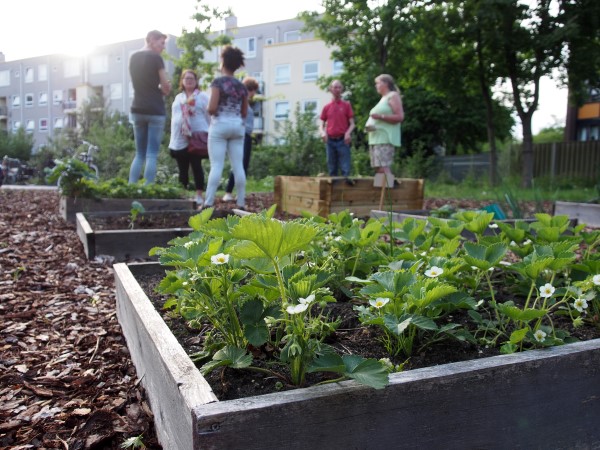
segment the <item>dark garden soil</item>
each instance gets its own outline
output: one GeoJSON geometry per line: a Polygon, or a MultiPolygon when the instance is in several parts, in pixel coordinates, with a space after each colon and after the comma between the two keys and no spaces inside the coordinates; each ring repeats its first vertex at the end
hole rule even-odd
{"type": "MultiPolygon", "coordinates": [[[[66,223],[58,214],[58,194],[54,191],[2,189],[0,193],[0,448],[118,449],[125,439],[141,435],[147,449],[160,449],[153,425],[152,414],[132,363],[116,317],[114,279],[111,265],[99,260],[87,261],[73,224],[66,223]]],[[[357,332],[357,321],[349,303],[340,302],[332,307],[331,315],[342,319],[342,323],[329,342],[342,353],[357,353],[376,358],[384,356],[376,330],[368,329],[357,332]]],[[[276,390],[279,379],[249,372],[217,370],[208,378],[216,394],[222,399],[239,397],[276,390]]],[[[448,343],[414,355],[405,367],[410,368],[487,356],[496,352],[454,343],[448,343]]],[[[185,323],[166,317],[188,352],[194,353],[200,349],[205,330],[189,332],[185,323]]],[[[248,195],[247,209],[252,212],[263,210],[272,204],[273,194],[248,195]]],[[[268,349],[255,349],[255,358],[260,361],[268,349]]],[[[448,201],[426,203],[427,208],[442,206],[448,201]]],[[[472,202],[460,202],[457,206],[466,208],[478,206],[472,202]]],[[[216,203],[219,210],[231,209],[231,204],[216,203]]],[[[146,280],[148,293],[157,280],[146,280]]],[[[309,382],[319,381],[319,377],[310,377],[309,382]]],[[[154,295],[155,301],[161,304],[163,300],[154,295]]],[[[283,389],[290,388],[283,382],[283,389]]]]}

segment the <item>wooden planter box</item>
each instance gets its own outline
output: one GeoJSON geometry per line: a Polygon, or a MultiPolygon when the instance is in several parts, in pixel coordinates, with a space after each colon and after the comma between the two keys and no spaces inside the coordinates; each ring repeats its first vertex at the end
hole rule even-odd
{"type": "MultiPolygon", "coordinates": [[[[325,217],[330,214],[348,210],[358,216],[365,217],[369,216],[371,210],[379,208],[382,188],[373,186],[374,178],[356,178],[354,187],[346,184],[344,178],[336,177],[309,177],[277,176],[275,180],[274,200],[277,205],[278,211],[299,215],[304,211],[325,217]]],[[[406,179],[396,178],[397,185],[392,188],[386,188],[384,199],[384,207],[391,207],[395,210],[418,209],[423,208],[424,188],[424,179],[406,179]]]]}
{"type": "Polygon", "coordinates": [[[570,217],[578,219],[579,223],[583,223],[591,227],[600,227],[600,204],[567,202],[556,201],[554,207],[554,215],[566,215],[570,217]]]}
{"type": "Polygon", "coordinates": [[[454,449],[477,448],[493,449],[522,448],[600,448],[600,339],[541,350],[436,366],[391,375],[390,386],[382,390],[374,390],[351,381],[241,399],[220,402],[164,322],[136,280],[134,274],[149,270],[163,270],[158,264],[130,265],[114,264],[117,295],[117,314],[139,377],[148,394],[159,439],[164,449],[266,449],[270,448],[315,449],[444,448],[454,449]]]}
{"type": "Polygon", "coordinates": [[[61,196],[59,203],[59,211],[64,220],[71,222],[76,222],[76,212],[86,212],[123,211],[130,211],[133,200],[141,203],[147,211],[178,210],[190,210],[194,208],[195,202],[190,199],[130,199],[120,198],[116,199],[110,198],[99,199],[79,198],[74,198],[61,196]]]}
{"type": "MultiPolygon", "coordinates": [[[[108,255],[114,257],[118,261],[141,258],[149,259],[148,251],[153,247],[158,246],[165,247],[170,240],[174,238],[188,235],[192,231],[190,227],[158,229],[138,229],[94,230],[88,219],[92,220],[95,215],[103,217],[119,215],[120,217],[129,213],[125,211],[112,212],[76,213],[76,221],[77,233],[84,247],[84,251],[88,259],[92,259],[99,255],[108,255]]],[[[144,215],[172,213],[181,213],[184,211],[155,211],[142,213],[144,215]]],[[[189,211],[190,216],[199,213],[196,211],[189,211]]]]}

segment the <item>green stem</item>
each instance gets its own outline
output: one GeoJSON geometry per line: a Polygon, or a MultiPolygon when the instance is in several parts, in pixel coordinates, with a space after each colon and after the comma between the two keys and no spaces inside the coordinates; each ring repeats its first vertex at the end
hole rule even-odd
{"type": "Polygon", "coordinates": [[[359,248],[358,253],[357,253],[355,261],[351,275],[352,276],[354,276],[356,271],[360,255],[361,255],[362,249],[363,248],[359,248]]]}
{"type": "Polygon", "coordinates": [[[532,280],[530,290],[529,292],[524,306],[524,310],[527,309],[532,295],[533,291],[535,287],[535,282],[536,281],[532,280]]]}

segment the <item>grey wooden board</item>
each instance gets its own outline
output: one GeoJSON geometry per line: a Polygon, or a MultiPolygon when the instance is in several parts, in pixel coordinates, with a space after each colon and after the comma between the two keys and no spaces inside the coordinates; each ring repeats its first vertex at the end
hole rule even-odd
{"type": "MultiPolygon", "coordinates": [[[[158,437],[164,449],[193,449],[192,407],[202,404],[217,401],[210,387],[201,375],[155,309],[131,273],[126,264],[117,262],[114,267],[117,296],[117,316],[127,342],[128,347],[139,378],[146,390],[153,413],[158,437]]],[[[146,271],[151,270],[147,265],[140,268],[146,271]]]]}
{"type": "MultiPolygon", "coordinates": [[[[150,258],[148,254],[150,249],[157,246],[166,247],[168,242],[176,237],[186,236],[192,232],[191,228],[146,229],[110,230],[102,230],[94,231],[87,218],[91,216],[109,216],[117,214],[128,214],[124,212],[98,212],[94,213],[76,213],[77,233],[84,247],[85,254],[89,260],[98,255],[109,255],[120,261],[139,258],[150,258]]],[[[147,212],[146,215],[159,214],[164,214],[164,210],[160,212],[147,212]]],[[[192,211],[189,215],[195,215],[197,211],[192,211]]],[[[173,213],[180,213],[183,211],[173,211],[173,213]]]]}
{"type": "MultiPolygon", "coordinates": [[[[305,449],[443,448],[460,449],[555,448],[600,448],[600,339],[541,350],[436,366],[392,375],[390,386],[381,391],[366,388],[352,381],[230,401],[216,402],[188,398],[175,401],[174,408],[181,403],[192,418],[192,446],[163,446],[171,448],[216,449],[305,449]]],[[[158,376],[165,384],[176,378],[162,375],[173,366],[185,365],[188,375],[204,380],[188,359],[170,359],[169,352],[149,351],[155,344],[147,337],[133,359],[140,377],[145,367],[160,368],[158,376]],[[138,361],[161,356],[165,361],[138,361]]],[[[136,302],[153,309],[130,270],[153,270],[149,264],[139,267],[116,264],[118,303],[136,302]]],[[[131,335],[159,336],[162,341],[169,332],[162,320],[156,320],[155,313],[146,312],[135,321],[120,320],[130,346],[131,335]],[[160,329],[141,331],[156,326],[160,329]]],[[[161,436],[171,436],[188,431],[177,424],[162,420],[166,413],[158,411],[155,421],[161,436]]],[[[151,395],[188,396],[187,391],[148,382],[146,389],[159,389],[151,395]]],[[[157,401],[152,402],[153,412],[157,401]]]]}
{"type": "Polygon", "coordinates": [[[133,201],[138,201],[143,205],[146,211],[185,210],[190,210],[194,208],[195,202],[190,199],[130,199],[132,198],[121,199],[105,198],[101,199],[71,198],[62,196],[59,201],[59,211],[64,220],[71,222],[75,222],[77,212],[125,211],[129,211],[133,201]]]}
{"type": "Polygon", "coordinates": [[[586,203],[562,202],[559,201],[555,202],[554,213],[556,215],[566,215],[572,218],[578,219],[578,222],[593,227],[600,227],[600,204],[586,203]]]}
{"type": "Polygon", "coordinates": [[[194,448],[211,449],[225,448],[230,449],[320,448],[335,449],[421,449],[600,448],[600,339],[552,349],[450,364],[393,375],[390,386],[380,391],[359,387],[352,382],[199,406],[194,409],[196,435],[194,448]]]}

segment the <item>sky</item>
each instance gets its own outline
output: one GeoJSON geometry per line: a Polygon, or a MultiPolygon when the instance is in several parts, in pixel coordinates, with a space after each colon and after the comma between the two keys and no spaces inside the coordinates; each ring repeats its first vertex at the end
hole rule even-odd
{"type": "MultiPolygon", "coordinates": [[[[87,0],[14,0],[9,2],[4,0],[0,30],[0,50],[8,61],[56,53],[82,55],[96,46],[134,39],[143,39],[149,30],[154,29],[178,36],[183,28],[192,28],[194,23],[190,18],[195,12],[196,0],[104,0],[98,3],[87,0]]],[[[203,2],[220,8],[231,7],[238,20],[238,27],[293,18],[302,10],[322,10],[320,0],[204,0],[203,2]]],[[[533,117],[533,132],[545,127],[558,124],[564,125],[567,97],[566,90],[557,88],[551,80],[543,79],[541,89],[540,105],[533,117]]],[[[216,23],[214,29],[223,29],[222,24],[216,23]]],[[[521,132],[518,126],[517,135],[521,132]]]]}

